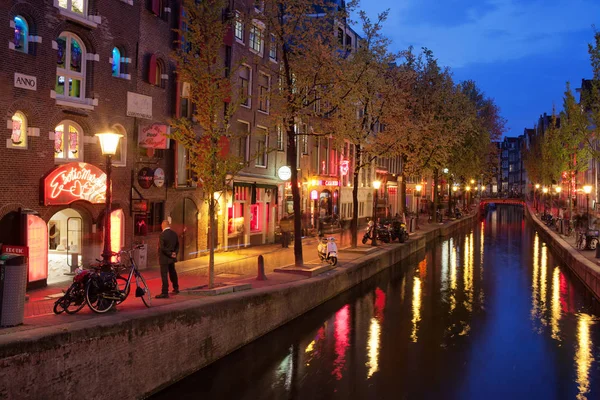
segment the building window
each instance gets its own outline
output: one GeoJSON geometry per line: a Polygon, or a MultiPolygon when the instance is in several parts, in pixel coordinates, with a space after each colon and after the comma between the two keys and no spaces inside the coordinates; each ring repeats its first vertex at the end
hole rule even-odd
{"type": "Polygon", "coordinates": [[[277,125],[276,129],[277,135],[277,150],[280,151],[284,151],[284,142],[285,144],[284,137],[284,131],[281,126],[282,125],[277,125]]]}
{"type": "Polygon", "coordinates": [[[268,130],[264,128],[257,128],[256,133],[256,159],[255,166],[263,167],[267,167],[267,160],[268,152],[267,154],[268,136],[268,130]]]}
{"type": "Polygon", "coordinates": [[[260,73],[258,79],[259,99],[258,109],[268,114],[269,110],[270,85],[270,78],[268,75],[260,73]]]}
{"type": "Polygon", "coordinates": [[[14,148],[26,149],[28,144],[27,131],[27,120],[25,115],[22,112],[18,111],[12,116],[12,129],[9,147],[14,148]]]}
{"type": "Polygon", "coordinates": [[[197,178],[196,174],[192,171],[190,163],[189,150],[184,145],[180,143],[176,143],[176,183],[177,187],[196,187],[197,178]]]}
{"type": "Polygon", "coordinates": [[[237,121],[237,127],[235,133],[237,137],[237,155],[241,161],[246,162],[248,161],[248,146],[249,132],[250,126],[248,123],[241,121],[237,121]]]}
{"type": "Polygon", "coordinates": [[[260,232],[261,230],[260,215],[259,211],[260,209],[259,204],[254,204],[250,206],[250,228],[251,232],[260,232]]]}
{"type": "Polygon", "coordinates": [[[250,28],[249,40],[250,48],[256,52],[257,53],[261,54],[262,52],[262,46],[263,34],[262,29],[255,25],[252,25],[251,30],[250,28]]]}
{"type": "Polygon", "coordinates": [[[117,133],[122,134],[122,137],[119,141],[117,148],[116,154],[112,158],[112,165],[118,167],[122,166],[126,166],[127,147],[128,139],[127,133],[124,127],[118,124],[113,126],[113,130],[117,133]]]}
{"type": "Polygon", "coordinates": [[[307,155],[308,153],[308,143],[307,126],[306,124],[302,124],[302,129],[300,133],[301,134],[302,146],[301,145],[303,155],[307,155]]]}
{"type": "Polygon", "coordinates": [[[148,70],[148,82],[153,85],[159,87],[163,88],[163,76],[167,75],[165,63],[154,54],[152,54],[149,59],[148,70]]]}
{"type": "Polygon", "coordinates": [[[120,50],[116,47],[114,47],[112,51],[112,76],[116,77],[120,77],[119,76],[121,72],[120,64],[121,60],[121,54],[120,50]]]}
{"type": "Polygon", "coordinates": [[[81,40],[76,36],[69,32],[63,32],[57,40],[58,47],[57,52],[57,75],[55,89],[57,97],[61,97],[73,99],[83,99],[85,95],[85,61],[86,55],[85,48],[81,40]]]}
{"type": "Polygon", "coordinates": [[[251,70],[249,66],[243,65],[240,69],[240,104],[247,107],[251,107],[251,90],[250,92],[251,86],[251,70]]]}
{"type": "Polygon", "coordinates": [[[164,202],[149,202],[148,220],[148,232],[162,232],[161,224],[164,219],[164,202]]]}
{"type": "Polygon", "coordinates": [[[14,17],[14,37],[13,42],[15,50],[25,53],[28,53],[28,44],[29,28],[26,19],[19,15],[14,17]]]}
{"type": "Polygon", "coordinates": [[[71,121],[62,121],[55,129],[54,145],[55,161],[70,161],[81,160],[83,159],[82,150],[82,142],[83,132],[80,126],[71,121]]]}
{"type": "Polygon", "coordinates": [[[241,14],[240,13],[236,11],[235,16],[235,38],[239,41],[243,43],[244,41],[244,25],[241,14]]]}
{"type": "Polygon", "coordinates": [[[184,117],[190,119],[192,118],[192,104],[190,100],[190,85],[188,82],[184,82],[181,87],[180,102],[180,117],[184,117]]]}
{"type": "Polygon", "coordinates": [[[86,11],[87,5],[87,0],[58,0],[59,7],[75,13],[83,15],[87,15],[86,11]]]}
{"type": "Polygon", "coordinates": [[[277,43],[275,35],[271,34],[270,37],[269,57],[271,60],[276,61],[277,61],[277,43]]]}

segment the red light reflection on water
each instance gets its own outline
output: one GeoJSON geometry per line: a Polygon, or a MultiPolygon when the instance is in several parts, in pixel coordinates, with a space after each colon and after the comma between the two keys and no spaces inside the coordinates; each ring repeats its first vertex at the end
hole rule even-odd
{"type": "Polygon", "coordinates": [[[563,313],[570,313],[572,314],[578,312],[575,308],[575,300],[574,296],[576,291],[573,287],[571,282],[568,281],[566,276],[560,271],[560,298],[561,308],[563,313]]]}
{"type": "Polygon", "coordinates": [[[350,320],[349,309],[349,305],[345,305],[335,315],[334,327],[335,347],[336,358],[334,361],[334,367],[332,374],[337,380],[341,380],[343,374],[342,373],[346,363],[346,352],[349,346],[350,320]]]}
{"type": "Polygon", "coordinates": [[[386,294],[380,288],[376,288],[375,292],[374,315],[374,316],[378,321],[382,323],[384,318],[384,311],[386,303],[386,294]]]}

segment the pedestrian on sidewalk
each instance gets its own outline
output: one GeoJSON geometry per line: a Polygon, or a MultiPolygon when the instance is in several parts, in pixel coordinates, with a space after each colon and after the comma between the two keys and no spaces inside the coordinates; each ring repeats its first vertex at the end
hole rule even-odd
{"type": "Polygon", "coordinates": [[[162,283],[162,292],[155,297],[159,299],[169,297],[168,290],[169,284],[168,280],[170,279],[173,286],[172,294],[178,294],[179,292],[178,277],[175,268],[175,263],[179,249],[178,235],[174,231],[170,229],[170,224],[168,220],[164,220],[161,225],[162,231],[159,237],[159,260],[162,283]]]}

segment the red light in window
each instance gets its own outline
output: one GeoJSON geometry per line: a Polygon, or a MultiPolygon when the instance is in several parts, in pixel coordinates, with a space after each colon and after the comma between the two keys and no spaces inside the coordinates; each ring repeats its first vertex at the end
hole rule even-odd
{"type": "Polygon", "coordinates": [[[29,272],[28,281],[31,282],[47,279],[48,273],[47,267],[48,263],[48,229],[44,220],[37,216],[33,215],[27,215],[27,245],[29,248],[29,272]]]}

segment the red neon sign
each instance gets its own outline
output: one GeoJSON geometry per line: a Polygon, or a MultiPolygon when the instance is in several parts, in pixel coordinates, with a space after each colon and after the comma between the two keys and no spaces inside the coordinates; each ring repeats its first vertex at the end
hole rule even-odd
{"type": "Polygon", "coordinates": [[[342,176],[346,176],[348,174],[349,170],[349,161],[347,160],[342,160],[340,163],[340,172],[342,176]]]}
{"type": "Polygon", "coordinates": [[[84,200],[96,204],[101,204],[105,202],[106,188],[106,174],[96,166],[90,164],[79,162],[74,162],[59,166],[44,178],[43,191],[43,205],[66,205],[78,200],[84,200]]]}

